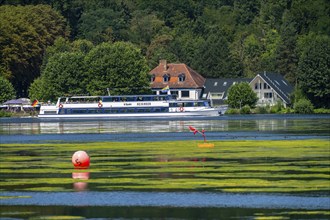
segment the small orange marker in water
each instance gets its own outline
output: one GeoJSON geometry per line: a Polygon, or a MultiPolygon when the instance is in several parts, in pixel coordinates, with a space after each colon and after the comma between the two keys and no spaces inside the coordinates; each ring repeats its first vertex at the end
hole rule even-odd
{"type": "Polygon", "coordinates": [[[88,168],[90,165],[90,158],[86,152],[84,151],[78,151],[74,153],[72,157],[72,161],[73,165],[77,168],[88,168]]]}

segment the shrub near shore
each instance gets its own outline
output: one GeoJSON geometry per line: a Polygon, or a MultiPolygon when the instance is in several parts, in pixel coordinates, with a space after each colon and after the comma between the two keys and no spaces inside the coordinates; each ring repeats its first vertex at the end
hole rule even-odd
{"type": "Polygon", "coordinates": [[[230,108],[224,113],[229,115],[232,114],[295,114],[293,113],[302,114],[330,114],[330,109],[321,108],[319,109],[313,109],[313,111],[311,112],[297,112],[293,109],[289,108],[282,108],[281,110],[277,111],[276,112],[276,108],[272,108],[268,106],[258,106],[257,108],[251,109],[249,110],[251,111],[247,111],[247,108],[238,109],[232,108],[230,108]]]}

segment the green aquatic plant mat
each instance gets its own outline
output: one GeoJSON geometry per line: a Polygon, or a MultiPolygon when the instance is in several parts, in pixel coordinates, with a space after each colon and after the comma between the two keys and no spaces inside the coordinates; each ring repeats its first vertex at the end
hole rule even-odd
{"type": "Polygon", "coordinates": [[[200,191],[238,192],[247,193],[252,192],[329,194],[330,188],[330,151],[329,140],[318,140],[238,141],[209,141],[214,144],[214,148],[199,148],[196,141],[140,142],[114,142],[39,144],[1,144],[0,167],[0,187],[2,191],[62,191],[85,190],[103,191],[120,190],[167,191],[200,191]],[[71,160],[73,153],[79,150],[84,150],[89,154],[91,162],[90,169],[78,170],[74,169],[71,160]],[[73,179],[71,174],[76,172],[87,172],[88,178],[83,179],[73,179]]]}

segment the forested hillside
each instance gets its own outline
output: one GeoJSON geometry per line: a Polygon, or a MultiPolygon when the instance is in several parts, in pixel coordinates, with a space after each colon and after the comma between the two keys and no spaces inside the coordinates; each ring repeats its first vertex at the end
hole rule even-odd
{"type": "MultiPolygon", "coordinates": [[[[120,47],[129,58],[121,57],[128,62],[133,62],[134,57],[138,57],[139,64],[128,68],[140,67],[143,80],[146,72],[157,65],[160,59],[165,59],[169,62],[178,62],[186,64],[207,78],[226,77],[253,77],[259,72],[263,71],[280,73],[294,85],[298,85],[315,105],[320,107],[329,106],[330,90],[330,1],[324,0],[157,0],[0,0],[0,66],[1,76],[7,79],[13,84],[18,96],[30,96],[37,97],[46,93],[41,87],[46,88],[55,83],[58,76],[53,75],[57,68],[68,74],[60,77],[79,76],[94,82],[70,78],[71,82],[59,82],[68,89],[62,92],[60,87],[49,91],[58,94],[57,90],[62,93],[79,92],[99,94],[98,86],[101,78],[106,78],[106,72],[96,73],[90,68],[98,66],[96,62],[92,65],[86,62],[95,54],[105,54],[100,51],[108,50],[112,52],[115,47],[120,47]],[[99,78],[94,80],[87,74],[94,74],[99,78]],[[116,42],[127,42],[121,45],[112,45],[116,42]],[[133,53],[126,51],[132,49],[133,53]]],[[[126,72],[117,66],[113,56],[108,56],[107,60],[114,63],[98,70],[105,71],[118,68],[114,76],[120,78],[119,71],[126,72]]],[[[111,82],[110,85],[101,85],[101,87],[120,87],[122,83],[111,82]]],[[[131,82],[136,81],[132,76],[123,76],[129,78],[131,82]]]]}

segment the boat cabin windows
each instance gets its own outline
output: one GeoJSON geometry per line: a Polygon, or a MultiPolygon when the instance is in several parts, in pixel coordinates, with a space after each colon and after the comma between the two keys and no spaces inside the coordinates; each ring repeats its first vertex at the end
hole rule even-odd
{"type": "Polygon", "coordinates": [[[175,102],[169,103],[169,107],[203,107],[201,106],[209,107],[209,103],[206,101],[193,102],[189,101],[191,102],[175,102]]]}
{"type": "Polygon", "coordinates": [[[102,98],[97,96],[89,97],[85,97],[81,96],[83,97],[65,97],[59,98],[59,102],[62,103],[68,104],[77,103],[98,103],[101,99],[102,98]]]}
{"type": "Polygon", "coordinates": [[[184,98],[189,98],[190,96],[190,92],[188,91],[181,91],[181,97],[184,98]]]}
{"type": "Polygon", "coordinates": [[[150,101],[162,101],[170,99],[171,98],[167,95],[152,95],[148,96],[142,95],[144,96],[119,96],[103,97],[102,100],[104,102],[133,102],[150,101]]]}
{"type": "MultiPolygon", "coordinates": [[[[138,113],[142,113],[161,112],[168,112],[170,108],[166,107],[152,107],[154,108],[146,107],[139,107],[135,108],[106,108],[108,109],[102,108],[77,108],[59,109],[59,114],[107,114],[121,114],[138,113]]],[[[53,114],[57,112],[52,112],[53,114]]]]}
{"type": "Polygon", "coordinates": [[[59,103],[66,103],[67,102],[67,98],[65,97],[61,97],[63,98],[59,98],[59,103]]]}

